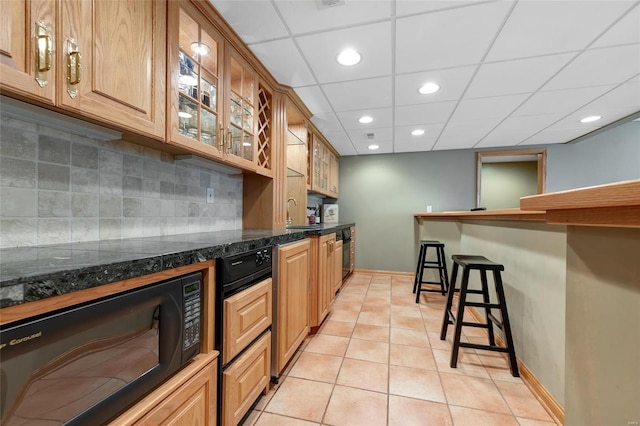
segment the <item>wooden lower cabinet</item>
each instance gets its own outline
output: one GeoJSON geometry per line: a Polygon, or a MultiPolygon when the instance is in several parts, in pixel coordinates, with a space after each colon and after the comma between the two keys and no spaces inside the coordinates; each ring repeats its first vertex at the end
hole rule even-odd
{"type": "Polygon", "coordinates": [[[277,329],[277,335],[275,352],[271,355],[277,357],[277,375],[281,372],[291,359],[309,331],[309,288],[310,276],[311,242],[308,238],[304,240],[278,247],[277,284],[277,329]]]}
{"type": "Polygon", "coordinates": [[[343,241],[336,241],[334,249],[334,268],[333,273],[334,293],[340,290],[342,283],[342,272],[343,250],[343,241]]]}
{"type": "Polygon", "coordinates": [[[237,425],[253,404],[261,392],[267,393],[270,376],[271,332],[267,332],[250,347],[223,372],[222,382],[222,425],[227,426],[233,426],[237,425]]]}
{"type": "Polygon", "coordinates": [[[139,425],[149,426],[168,425],[213,426],[216,421],[216,404],[218,368],[217,351],[212,353],[198,355],[192,362],[170,379],[112,422],[110,426],[139,425]]]}
{"type": "Polygon", "coordinates": [[[223,365],[227,363],[272,324],[272,279],[268,278],[257,284],[224,300],[223,304],[224,326],[223,334],[224,338],[223,345],[223,365]]]}
{"type": "Polygon", "coordinates": [[[334,284],[335,272],[335,252],[336,234],[332,233],[319,237],[312,237],[312,262],[311,279],[310,316],[310,326],[315,327],[319,326],[327,315],[335,297],[334,284]]]}

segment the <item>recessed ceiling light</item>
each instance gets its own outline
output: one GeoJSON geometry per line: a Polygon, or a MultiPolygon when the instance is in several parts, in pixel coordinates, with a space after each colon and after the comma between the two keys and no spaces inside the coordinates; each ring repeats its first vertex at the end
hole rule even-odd
{"type": "Polygon", "coordinates": [[[352,66],[358,64],[362,58],[361,54],[354,50],[349,48],[344,50],[337,56],[337,60],[341,65],[348,66],[352,66]]]}
{"type": "Polygon", "coordinates": [[[360,117],[358,120],[359,123],[366,124],[373,122],[373,118],[370,116],[365,116],[367,115],[360,117]]]}
{"type": "Polygon", "coordinates": [[[419,136],[424,135],[425,131],[422,129],[416,129],[411,132],[411,134],[414,136],[419,136]]]}
{"type": "Polygon", "coordinates": [[[201,55],[206,55],[210,53],[210,49],[206,44],[195,42],[194,42],[190,44],[192,51],[201,55]]]}
{"type": "Polygon", "coordinates": [[[379,146],[374,144],[371,145],[370,146],[369,144],[368,149],[372,150],[376,150],[379,149],[379,146]]]}
{"type": "Polygon", "coordinates": [[[599,116],[589,116],[584,118],[583,118],[579,121],[582,123],[587,123],[596,121],[601,119],[603,117],[599,116]]]}
{"type": "Polygon", "coordinates": [[[180,111],[179,110],[178,115],[180,118],[184,118],[189,119],[187,118],[192,118],[192,114],[186,113],[188,112],[180,111]]]}
{"type": "Polygon", "coordinates": [[[431,94],[437,92],[440,88],[440,86],[434,83],[430,82],[423,84],[419,89],[419,93],[424,94],[431,94]]]}

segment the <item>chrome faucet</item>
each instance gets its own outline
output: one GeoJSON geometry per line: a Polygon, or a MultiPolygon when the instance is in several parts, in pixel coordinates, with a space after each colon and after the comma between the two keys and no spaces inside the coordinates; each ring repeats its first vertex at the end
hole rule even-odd
{"type": "Polygon", "coordinates": [[[297,202],[295,198],[292,197],[287,200],[287,217],[286,222],[287,226],[292,224],[292,219],[290,215],[290,206],[289,202],[292,201],[293,201],[295,206],[297,206],[297,202]]]}

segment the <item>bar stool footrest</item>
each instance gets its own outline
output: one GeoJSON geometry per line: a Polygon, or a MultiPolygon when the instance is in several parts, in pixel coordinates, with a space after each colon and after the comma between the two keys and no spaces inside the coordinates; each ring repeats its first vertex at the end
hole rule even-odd
{"type": "MultiPolygon", "coordinates": [[[[498,309],[500,308],[500,304],[496,304],[479,302],[465,302],[465,306],[479,307],[482,308],[498,309]]],[[[469,293],[469,291],[466,292],[469,293]]]]}
{"type": "Polygon", "coordinates": [[[489,325],[484,323],[476,323],[466,322],[462,322],[462,326],[465,326],[479,328],[483,328],[488,329],[489,327],[489,325]]]}
{"type": "Polygon", "coordinates": [[[473,349],[488,350],[490,351],[507,353],[510,351],[507,348],[498,346],[487,345],[471,343],[464,342],[460,342],[459,345],[461,347],[471,348],[473,349]]]}

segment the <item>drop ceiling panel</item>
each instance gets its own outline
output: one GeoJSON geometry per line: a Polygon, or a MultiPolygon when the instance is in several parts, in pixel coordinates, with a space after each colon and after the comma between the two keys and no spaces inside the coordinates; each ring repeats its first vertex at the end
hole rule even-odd
{"type": "Polygon", "coordinates": [[[270,70],[272,74],[280,83],[295,87],[299,86],[314,85],[316,81],[311,71],[307,65],[299,51],[291,39],[284,39],[282,40],[253,44],[250,47],[263,64],[270,70]]]}
{"type": "Polygon", "coordinates": [[[616,86],[609,85],[605,86],[600,86],[572,89],[543,92],[538,92],[533,95],[519,108],[515,111],[514,115],[518,116],[543,114],[550,113],[558,113],[574,111],[614,88],[616,86]]]}
{"type": "Polygon", "coordinates": [[[315,32],[356,25],[378,20],[389,19],[391,15],[391,2],[387,0],[381,1],[376,0],[366,1],[348,1],[343,5],[323,9],[319,9],[317,1],[308,1],[292,0],[286,1],[276,0],[275,3],[290,30],[294,35],[315,32]]]}
{"type": "Polygon", "coordinates": [[[324,113],[322,114],[317,114],[312,116],[311,121],[315,124],[317,128],[323,132],[334,132],[343,130],[342,126],[335,113],[324,113]]]}
{"type": "Polygon", "coordinates": [[[610,109],[623,107],[624,108],[628,107],[630,110],[640,111],[640,82],[633,82],[621,85],[612,90],[595,100],[586,107],[591,108],[595,108],[604,111],[610,109]]]}
{"type": "Polygon", "coordinates": [[[438,102],[456,100],[460,98],[468,84],[477,66],[463,67],[399,75],[395,77],[395,105],[407,105],[424,103],[429,102],[438,102]],[[421,94],[417,91],[421,86],[428,82],[437,83],[441,89],[434,93],[426,95],[421,94]]]}
{"type": "Polygon", "coordinates": [[[302,52],[320,83],[326,83],[374,77],[387,76],[391,74],[391,26],[389,22],[367,25],[300,37],[296,39],[302,52]],[[339,64],[336,59],[339,53],[346,48],[351,48],[359,52],[362,56],[361,62],[354,66],[348,67],[339,64]]]}
{"type": "Polygon", "coordinates": [[[350,140],[344,131],[338,132],[323,132],[323,135],[329,140],[330,140],[332,145],[340,154],[345,156],[350,155],[357,155],[357,152],[354,147],[350,140]]]}
{"type": "Polygon", "coordinates": [[[279,17],[271,2],[267,1],[242,1],[242,7],[238,7],[238,1],[231,1],[209,0],[213,6],[217,9],[224,18],[247,44],[289,36],[288,31],[279,17]]]}
{"type": "Polygon", "coordinates": [[[395,112],[395,122],[396,126],[402,126],[428,124],[443,123],[447,121],[457,103],[454,100],[449,102],[444,102],[423,104],[403,106],[396,107],[395,112]]]}
{"type": "Polygon", "coordinates": [[[581,136],[586,133],[595,130],[596,128],[587,129],[581,128],[554,128],[545,130],[533,136],[522,143],[524,145],[530,145],[551,144],[564,143],[581,136]]]}
{"type": "Polygon", "coordinates": [[[345,130],[355,130],[359,129],[366,130],[375,127],[393,127],[393,114],[391,108],[380,108],[378,109],[368,109],[355,111],[351,111],[336,113],[345,130]],[[367,124],[363,124],[358,121],[358,119],[363,116],[369,116],[373,118],[373,122],[367,124]]]}
{"type": "Polygon", "coordinates": [[[510,117],[501,123],[482,140],[475,147],[480,148],[512,146],[523,141],[562,118],[562,114],[546,114],[542,115],[532,115],[516,117],[510,117]]]}
{"type": "Polygon", "coordinates": [[[499,123],[500,119],[493,119],[491,120],[475,120],[463,122],[449,122],[440,136],[433,149],[436,150],[472,148],[477,142],[488,133],[499,123]]]}
{"type": "Polygon", "coordinates": [[[512,95],[491,97],[487,98],[469,99],[462,100],[458,105],[451,119],[453,121],[468,121],[476,119],[504,118],[512,112],[530,96],[529,94],[519,94],[517,95],[512,95]]]}
{"type": "Polygon", "coordinates": [[[443,122],[438,124],[435,124],[419,126],[397,126],[395,129],[394,152],[417,152],[430,150],[436,141],[444,126],[443,122]],[[420,128],[426,132],[422,135],[418,136],[411,135],[411,132],[417,128],[420,128]]]}
{"type": "Polygon", "coordinates": [[[377,108],[390,107],[392,102],[391,77],[385,77],[342,83],[336,83],[321,85],[334,111],[338,112],[371,108],[377,108]]]}
{"type": "Polygon", "coordinates": [[[457,8],[473,4],[484,0],[466,1],[457,1],[453,2],[449,0],[439,1],[427,1],[405,0],[396,0],[396,16],[400,17],[413,14],[438,11],[448,9],[457,8]]]}
{"type": "Polygon", "coordinates": [[[579,56],[545,85],[544,90],[552,90],[622,83],[640,72],[640,44],[633,45],[596,49],[586,51],[579,56]]]}
{"type": "Polygon", "coordinates": [[[633,2],[615,1],[519,1],[516,6],[503,29],[491,49],[487,57],[487,61],[494,61],[566,52],[585,48],[630,7],[633,2]]]}
{"type": "Polygon", "coordinates": [[[304,87],[296,87],[295,91],[310,111],[314,113],[324,113],[333,111],[331,107],[324,94],[319,86],[308,86],[304,87]]]}
{"type": "Polygon", "coordinates": [[[492,63],[482,65],[473,79],[464,97],[471,98],[522,93],[532,93],[539,89],[542,85],[573,58],[576,54],[561,54],[547,56],[492,63]]]}
{"type": "Polygon", "coordinates": [[[474,64],[480,62],[511,6],[511,2],[501,1],[404,18],[396,19],[396,72],[402,73],[474,64]]]}
{"type": "Polygon", "coordinates": [[[628,13],[618,22],[595,42],[591,47],[600,47],[631,43],[640,43],[640,6],[636,4],[636,7],[628,13]]]}

